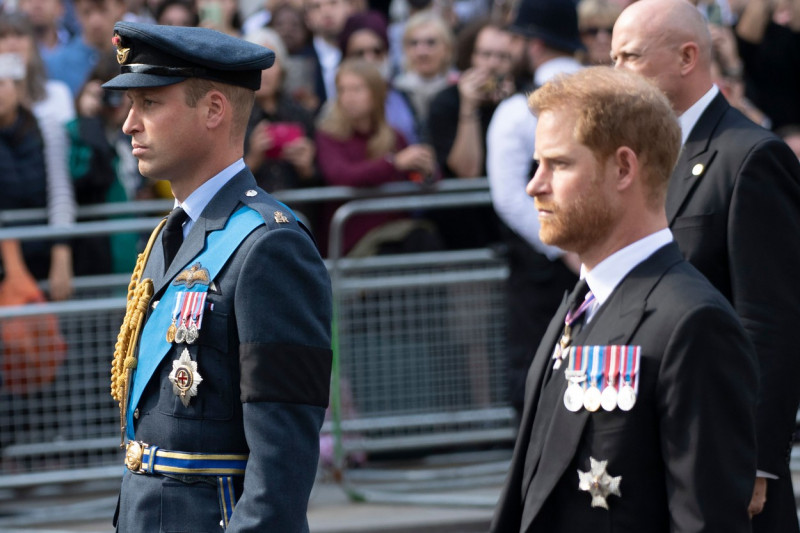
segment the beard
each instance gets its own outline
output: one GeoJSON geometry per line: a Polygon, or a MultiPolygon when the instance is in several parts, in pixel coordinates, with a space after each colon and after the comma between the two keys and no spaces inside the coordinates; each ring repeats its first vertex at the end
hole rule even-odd
{"type": "Polygon", "coordinates": [[[615,220],[614,210],[607,200],[603,197],[602,190],[596,182],[592,182],[592,187],[570,202],[560,204],[550,203],[536,199],[535,204],[537,209],[553,213],[548,219],[541,221],[539,236],[543,243],[559,247],[564,250],[580,254],[585,250],[603,239],[608,233],[615,220]]]}

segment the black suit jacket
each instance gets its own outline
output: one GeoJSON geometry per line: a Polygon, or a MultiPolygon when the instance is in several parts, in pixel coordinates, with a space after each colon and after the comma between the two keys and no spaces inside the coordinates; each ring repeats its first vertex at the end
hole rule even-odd
{"type": "Polygon", "coordinates": [[[756,125],[730,106],[720,93],[709,105],[690,134],[679,158],[669,186],[666,209],[670,227],[683,254],[731,302],[756,350],[760,367],[761,389],[757,412],[758,468],[774,474],[788,475],[788,454],[800,397],[800,355],[794,334],[800,323],[800,168],[795,154],[778,137],[756,125]]]}
{"type": "Polygon", "coordinates": [[[493,533],[603,531],[736,533],[750,531],[747,507],[752,490],[756,451],[753,424],[757,386],[755,356],[729,303],[690,265],[681,258],[676,244],[669,244],[632,269],[577,337],[576,344],[595,345],[625,344],[642,346],[640,383],[637,403],[631,411],[569,412],[560,401],[567,384],[561,372],[550,379],[559,380],[558,399],[552,412],[535,413],[541,398],[542,381],[569,306],[566,299],[557,312],[535,356],[528,377],[524,412],[509,474],[491,529],[493,533]],[[591,495],[578,489],[578,469],[588,472],[591,458],[608,461],[608,474],[621,477],[621,497],[608,497],[609,510],[590,507],[591,495]],[[536,415],[552,417],[540,449],[529,447],[536,415]],[[539,458],[534,472],[525,469],[527,456],[539,458]]]}

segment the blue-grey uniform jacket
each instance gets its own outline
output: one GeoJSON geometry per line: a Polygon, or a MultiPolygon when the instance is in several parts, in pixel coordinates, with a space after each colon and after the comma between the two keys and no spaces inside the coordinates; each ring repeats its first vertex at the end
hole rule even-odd
{"type": "MultiPolygon", "coordinates": [[[[142,277],[154,279],[154,294],[148,313],[177,275],[186,270],[205,246],[206,236],[223,229],[230,215],[244,205],[258,212],[266,222],[248,234],[210,284],[198,340],[187,347],[202,379],[187,407],[175,393],[169,375],[186,345],[173,345],[148,380],[137,405],[132,405],[135,440],[167,450],[213,454],[249,454],[244,475],[234,477],[236,505],[227,525],[227,532],[308,532],[306,512],[318,462],[320,429],[328,401],[331,364],[331,292],[329,276],[311,236],[287,208],[258,187],[250,171],[245,169],[228,182],[216,195],[195,222],[166,274],[161,240],[158,236],[142,277]]],[[[125,469],[115,524],[118,532],[222,532],[223,517],[216,477],[203,476],[135,474],[125,469]]],[[[170,324],[165,322],[162,329],[165,335],[170,324]]]]}

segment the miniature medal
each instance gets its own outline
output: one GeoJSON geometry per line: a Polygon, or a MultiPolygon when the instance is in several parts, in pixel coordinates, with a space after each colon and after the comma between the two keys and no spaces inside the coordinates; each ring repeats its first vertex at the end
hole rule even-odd
{"type": "Polygon", "coordinates": [[[606,369],[605,376],[606,384],[602,391],[601,398],[601,407],[606,411],[613,411],[617,405],[617,398],[616,377],[619,367],[619,346],[609,346],[606,358],[606,369]]]}
{"type": "Polygon", "coordinates": [[[179,359],[173,361],[173,368],[168,378],[173,383],[173,393],[179,397],[184,407],[188,407],[191,398],[197,396],[198,385],[204,380],[197,371],[197,363],[191,359],[188,349],[184,348],[179,359]]]}
{"type": "Polygon", "coordinates": [[[579,480],[579,490],[589,492],[592,497],[591,507],[599,507],[608,510],[608,505],[606,498],[610,495],[621,496],[620,487],[622,475],[613,477],[609,475],[606,469],[607,465],[607,461],[598,461],[590,456],[590,471],[586,472],[578,470],[579,480]]]}
{"type": "Polygon", "coordinates": [[[582,385],[586,378],[586,357],[583,356],[583,346],[569,348],[569,368],[565,372],[565,377],[570,383],[565,392],[563,400],[566,408],[572,412],[578,412],[584,403],[584,389],[582,385]]]}
{"type": "Polygon", "coordinates": [[[621,372],[624,382],[619,391],[617,402],[620,409],[624,411],[630,411],[634,406],[636,402],[640,359],[641,349],[639,346],[625,346],[623,350],[621,365],[621,372]]]}
{"type": "Polygon", "coordinates": [[[584,393],[583,400],[583,404],[586,409],[591,412],[595,412],[600,408],[601,398],[601,393],[597,384],[602,375],[600,370],[603,366],[602,360],[603,350],[598,346],[594,346],[589,353],[591,363],[589,365],[591,369],[589,376],[589,387],[584,393]]]}
{"type": "Polygon", "coordinates": [[[175,305],[173,309],[172,316],[172,320],[170,325],[166,333],[166,340],[169,344],[175,342],[175,337],[177,329],[176,322],[180,313],[182,302],[186,292],[176,292],[176,300],[175,305]]]}

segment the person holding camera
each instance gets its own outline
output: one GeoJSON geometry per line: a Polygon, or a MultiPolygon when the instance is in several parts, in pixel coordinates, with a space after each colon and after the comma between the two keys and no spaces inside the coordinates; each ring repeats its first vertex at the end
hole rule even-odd
{"type": "Polygon", "coordinates": [[[244,38],[249,41],[275,51],[276,60],[272,68],[262,71],[261,88],[256,92],[254,107],[249,121],[245,143],[245,161],[252,170],[259,186],[269,192],[306,186],[319,185],[320,181],[315,163],[314,125],[311,113],[283,92],[283,86],[286,74],[285,65],[288,56],[286,46],[276,31],[269,28],[262,28],[244,38]]]}

